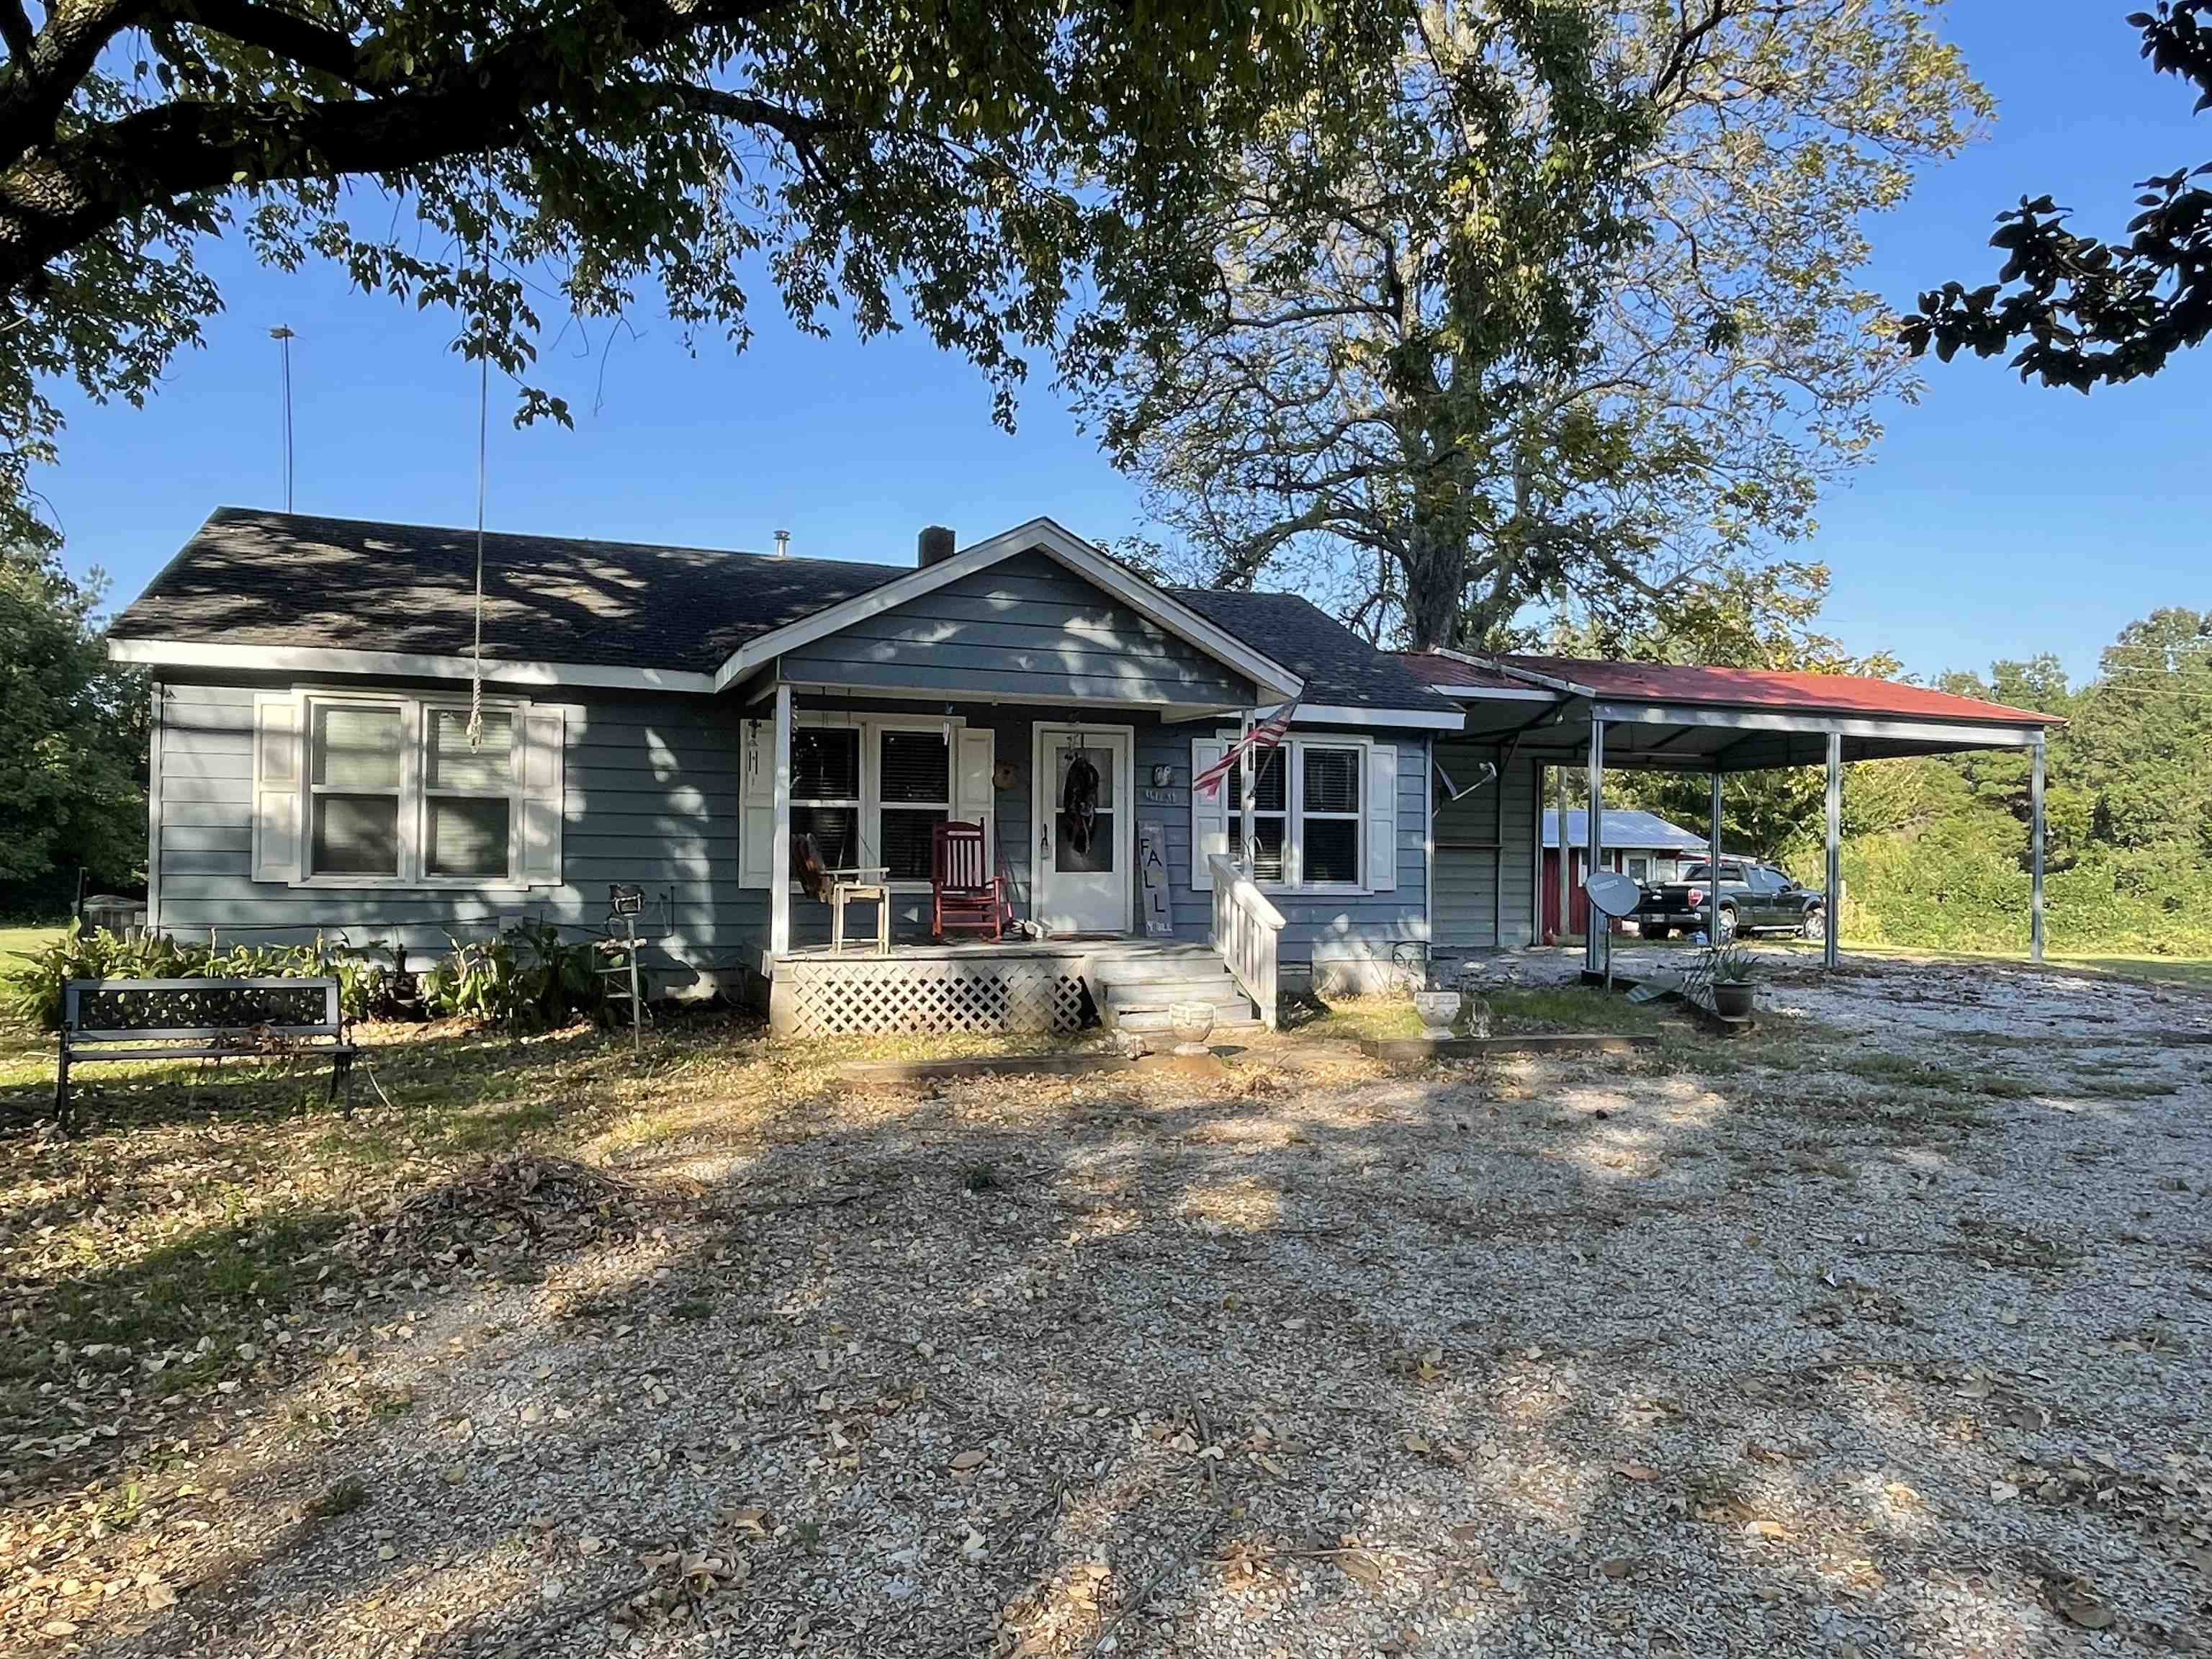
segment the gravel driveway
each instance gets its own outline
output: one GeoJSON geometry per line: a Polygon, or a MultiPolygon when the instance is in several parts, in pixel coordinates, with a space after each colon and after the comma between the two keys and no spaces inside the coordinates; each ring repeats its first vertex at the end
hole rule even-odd
{"type": "Polygon", "coordinates": [[[1652,1054],[1385,1075],[1312,1043],[1255,1049],[1217,1081],[1152,1074],[795,1097],[777,1115],[635,1150],[604,1168],[508,1159],[364,1232],[393,1294],[327,1313],[318,1361],[281,1392],[238,1396],[205,1443],[173,1450],[159,1517],[76,1556],[74,1630],[10,1632],[29,1649],[246,1654],[1328,1655],[2174,1653],[2212,1646],[2212,1000],[2106,980],[1917,965],[1862,965],[1832,983],[1779,969],[1759,1034],[1734,1044],[1686,1037],[1652,1054]]]}

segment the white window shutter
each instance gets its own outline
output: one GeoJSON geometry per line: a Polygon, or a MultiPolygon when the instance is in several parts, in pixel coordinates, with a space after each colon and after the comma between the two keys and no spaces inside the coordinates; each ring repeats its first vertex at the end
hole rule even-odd
{"type": "Polygon", "coordinates": [[[995,867],[990,861],[994,856],[994,733],[990,728],[963,729],[955,731],[956,758],[952,816],[956,820],[977,823],[984,826],[987,869],[995,867]]]}
{"type": "Polygon", "coordinates": [[[1211,891],[1213,884],[1207,857],[1212,854],[1230,855],[1231,850],[1229,822],[1231,781],[1224,780],[1210,798],[1202,796],[1194,785],[1200,774],[1220,762],[1230,745],[1219,738],[1194,738],[1191,741],[1190,837],[1191,885],[1194,890],[1211,891]]]}
{"type": "Polygon", "coordinates": [[[259,692],[254,697],[252,850],[252,879],[256,882],[292,883],[303,876],[303,816],[305,754],[304,698],[292,692],[259,692]]]}
{"type": "Polygon", "coordinates": [[[770,885],[775,822],[774,721],[768,720],[750,720],[741,722],[741,759],[739,860],[740,887],[765,890],[770,885]]]}
{"type": "Polygon", "coordinates": [[[1375,892],[1395,890],[1397,884],[1397,836],[1398,752],[1394,744],[1385,741],[1370,746],[1367,772],[1367,887],[1375,892]]]}
{"type": "Polygon", "coordinates": [[[564,720],[562,708],[533,707],[522,711],[522,745],[520,826],[517,880],[532,886],[559,886],[563,882],[564,751],[564,720]]]}

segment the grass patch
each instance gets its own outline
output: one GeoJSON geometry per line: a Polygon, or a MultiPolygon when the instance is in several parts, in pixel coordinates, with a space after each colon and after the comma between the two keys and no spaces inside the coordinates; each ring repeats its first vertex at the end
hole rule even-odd
{"type": "Polygon", "coordinates": [[[2067,1097],[2106,1100],[2125,1100],[2170,1096],[2179,1092],[2179,1084],[2163,1076],[2127,1076],[2105,1073],[2075,1073],[2060,1091],[2067,1097]]]}
{"type": "Polygon", "coordinates": [[[2002,1072],[1987,1070],[1973,1073],[1891,1050],[1854,1046],[1827,1055],[1825,1062],[1829,1068],[1877,1084],[1957,1095],[2006,1099],[2027,1098],[2036,1091],[2028,1083],[2002,1072]]]}
{"type": "MultiPolygon", "coordinates": [[[[1591,988],[1566,986],[1543,988],[1506,987],[1479,993],[1492,1011],[1492,1035],[1505,1036],[1537,1032],[1653,1034],[1679,1030],[1679,1021],[1653,1006],[1629,1004],[1623,997],[1591,988]]],[[[1403,995],[1375,995],[1301,1002],[1285,1011],[1285,1029],[1303,1036],[1348,1041],[1418,1038],[1425,1030],[1409,999],[1403,995]]]]}
{"type": "MultiPolygon", "coordinates": [[[[57,1341],[76,1349],[129,1347],[131,1354],[112,1356],[116,1366],[143,1370],[143,1361],[168,1357],[159,1370],[145,1376],[140,1386],[156,1395],[173,1395],[240,1364],[237,1349],[259,1334],[264,1318],[283,1312],[310,1289],[319,1267],[314,1257],[340,1231],[343,1218],[336,1212],[263,1213],[161,1234],[158,1221],[148,1227],[159,1239],[132,1253],[127,1240],[106,1252],[82,1233],[70,1238],[58,1255],[57,1280],[34,1303],[35,1319],[13,1325],[0,1340],[0,1378],[18,1386],[46,1374],[54,1363],[57,1341]]],[[[234,1192],[218,1201],[234,1211],[240,1202],[234,1192]]],[[[88,1362],[104,1369],[111,1356],[101,1352],[88,1362]]]]}
{"type": "Polygon", "coordinates": [[[34,926],[0,927],[0,972],[10,971],[20,965],[14,957],[39,952],[63,933],[64,924],[58,922],[34,926]]]}
{"type": "Polygon", "coordinates": [[[1861,945],[1844,941],[1850,954],[1932,962],[2000,962],[2033,971],[2074,971],[2212,990],[2212,959],[2137,955],[2048,953],[2040,970],[2027,960],[2025,952],[1997,952],[1951,951],[1892,945],[1861,945]]]}
{"type": "Polygon", "coordinates": [[[304,1507],[304,1512],[310,1518],[319,1521],[335,1518],[357,1510],[368,1504],[369,1494],[366,1484],[357,1477],[345,1477],[334,1483],[309,1501],[304,1507]]]}

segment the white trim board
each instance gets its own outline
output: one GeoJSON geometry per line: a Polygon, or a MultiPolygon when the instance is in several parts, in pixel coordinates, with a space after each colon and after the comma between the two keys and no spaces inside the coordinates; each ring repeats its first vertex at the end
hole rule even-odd
{"type": "Polygon", "coordinates": [[[1553,703],[1562,701],[1561,694],[1534,687],[1510,688],[1474,684],[1436,684],[1430,688],[1440,695],[1455,699],[1480,702],[1524,702],[1553,703]]]}
{"type": "Polygon", "coordinates": [[[1171,597],[1132,574],[1048,517],[1040,517],[854,598],[747,641],[726,659],[714,677],[713,690],[720,690],[773,659],[1024,552],[1039,551],[1122,601],[1135,611],[1255,682],[1261,701],[1281,701],[1302,690],[1303,679],[1171,597]]]}
{"type": "MultiPolygon", "coordinates": [[[[284,673],[334,673],[389,678],[469,679],[478,668],[471,658],[328,647],[270,646],[132,637],[108,641],[109,660],[161,666],[259,671],[284,673]]],[[[714,675],[679,671],[487,658],[480,665],[485,683],[550,687],[574,686],[706,693],[718,689],[714,675]]]]}
{"type": "Polygon", "coordinates": [[[1308,725],[1326,724],[1406,730],[1440,731],[1457,733],[1465,730],[1465,715],[1443,710],[1300,704],[1292,718],[1293,729],[1308,725]]]}

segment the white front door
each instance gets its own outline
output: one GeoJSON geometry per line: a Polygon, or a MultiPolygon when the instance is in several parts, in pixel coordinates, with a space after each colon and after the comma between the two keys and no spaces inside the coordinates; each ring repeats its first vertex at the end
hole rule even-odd
{"type": "Polygon", "coordinates": [[[1051,933],[1121,933],[1130,929],[1133,835],[1133,732],[1129,727],[1038,724],[1033,730],[1033,917],[1051,933]]]}

